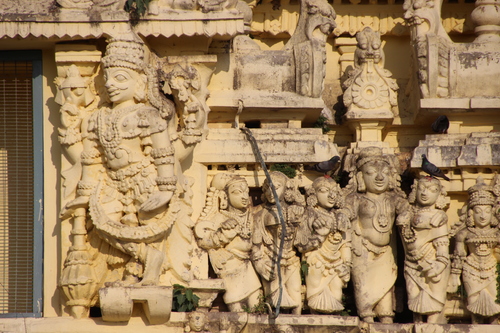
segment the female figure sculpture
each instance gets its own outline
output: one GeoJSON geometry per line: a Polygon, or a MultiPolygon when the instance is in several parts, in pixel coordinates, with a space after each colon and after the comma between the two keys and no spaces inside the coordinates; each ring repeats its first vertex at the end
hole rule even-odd
{"type": "Polygon", "coordinates": [[[199,246],[208,251],[212,266],[216,274],[224,280],[226,291],[224,295],[224,301],[232,312],[242,312],[245,306],[251,308],[258,304],[261,293],[261,284],[250,260],[250,255],[252,246],[251,237],[254,223],[250,205],[249,190],[246,180],[242,177],[234,175],[219,174],[214,179],[208,196],[207,205],[208,210],[196,225],[195,231],[199,246]]]}
{"type": "Polygon", "coordinates": [[[160,96],[155,76],[156,70],[149,65],[147,50],[139,37],[132,33],[110,40],[102,61],[106,87],[112,107],[103,107],[92,114],[82,125],[83,147],[81,158],[83,166],[82,177],[77,186],[77,198],[67,205],[63,214],[79,208],[89,208],[93,231],[109,248],[104,250],[105,245],[96,245],[108,254],[107,265],[114,269],[126,263],[125,269],[116,274],[111,274],[114,280],[124,280],[117,284],[158,285],[161,273],[170,267],[165,252],[165,238],[175,218],[176,210],[167,207],[177,189],[177,179],[174,173],[174,150],[170,140],[167,123],[174,111],[173,103],[160,96]]]}
{"type": "Polygon", "coordinates": [[[276,202],[267,179],[263,185],[263,204],[259,207],[254,216],[255,225],[253,237],[252,259],[255,268],[262,279],[264,294],[275,307],[278,303],[279,295],[278,260],[280,263],[283,289],[282,294],[281,307],[285,309],[291,309],[294,314],[301,314],[301,292],[300,259],[295,253],[294,242],[297,229],[304,210],[300,204],[302,196],[295,187],[292,180],[282,173],[274,170],[270,175],[279,198],[283,213],[286,227],[286,235],[284,239],[281,259],[279,259],[279,251],[281,240],[282,227],[279,220],[276,202]]]}
{"type": "Polygon", "coordinates": [[[307,190],[307,207],[304,220],[299,228],[295,242],[296,246],[303,254],[303,259],[307,262],[308,272],[305,278],[306,286],[306,298],[310,309],[315,312],[324,313],[335,313],[344,309],[342,302],[342,288],[345,288],[350,278],[351,254],[351,235],[349,231],[349,225],[336,216],[336,211],[344,206],[343,194],[339,186],[332,178],[320,177],[315,180],[307,190]]]}
{"type": "Polygon", "coordinates": [[[367,147],[362,150],[356,158],[355,165],[351,173],[351,181],[348,188],[353,192],[347,196],[344,212],[352,221],[352,278],[354,285],[355,298],[358,314],[364,322],[373,322],[376,316],[382,323],[392,323],[394,314],[393,309],[393,299],[394,285],[397,275],[397,268],[395,262],[395,240],[392,233],[396,215],[400,221],[409,220],[409,206],[404,194],[398,187],[399,183],[393,155],[383,155],[381,149],[376,147],[367,147]]]}
{"type": "Polygon", "coordinates": [[[408,201],[412,204],[412,218],[409,224],[400,226],[405,252],[405,263],[404,274],[407,288],[409,309],[414,312],[414,322],[422,322],[422,315],[427,315],[427,323],[447,323],[442,313],[446,299],[446,291],[450,274],[449,243],[449,233],[446,213],[442,210],[446,205],[446,193],[438,179],[431,177],[424,177],[415,181],[408,201]]]}
{"type": "Polygon", "coordinates": [[[494,214],[497,202],[497,198],[492,187],[485,184],[482,178],[478,177],[475,185],[468,189],[469,197],[466,214],[466,227],[456,233],[456,244],[452,269],[451,289],[456,289],[460,283],[460,273],[467,295],[467,308],[472,314],[472,323],[481,323],[485,318],[491,323],[498,323],[498,317],[500,313],[500,305],[495,302],[497,295],[497,274],[498,253],[495,251],[500,243],[500,231],[497,227],[498,221],[494,214]]]}

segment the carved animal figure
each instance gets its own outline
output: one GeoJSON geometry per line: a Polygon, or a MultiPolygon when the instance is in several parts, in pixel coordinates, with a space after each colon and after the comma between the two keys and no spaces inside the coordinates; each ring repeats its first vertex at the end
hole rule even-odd
{"type": "Polygon", "coordinates": [[[422,170],[432,176],[442,178],[448,181],[450,181],[450,179],[444,174],[442,170],[428,160],[425,154],[422,154],[422,164],[421,166],[422,170]]]}

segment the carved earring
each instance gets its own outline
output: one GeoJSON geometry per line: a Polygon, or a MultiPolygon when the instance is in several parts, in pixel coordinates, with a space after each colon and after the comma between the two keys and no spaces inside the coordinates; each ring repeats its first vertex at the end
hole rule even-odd
{"type": "Polygon", "coordinates": [[[357,183],[358,192],[366,192],[366,186],[364,181],[363,176],[361,171],[360,171],[356,174],[356,178],[358,185],[357,183]]]}

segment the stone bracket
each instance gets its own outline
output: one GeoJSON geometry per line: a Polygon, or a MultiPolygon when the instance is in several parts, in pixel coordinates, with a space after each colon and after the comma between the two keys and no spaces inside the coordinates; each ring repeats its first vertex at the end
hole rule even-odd
{"type": "Polygon", "coordinates": [[[165,323],[169,320],[172,307],[172,300],[173,298],[172,287],[160,286],[145,286],[141,287],[107,287],[99,289],[99,295],[103,321],[110,322],[128,322],[131,318],[134,303],[142,303],[145,314],[150,324],[156,325],[165,323]]]}

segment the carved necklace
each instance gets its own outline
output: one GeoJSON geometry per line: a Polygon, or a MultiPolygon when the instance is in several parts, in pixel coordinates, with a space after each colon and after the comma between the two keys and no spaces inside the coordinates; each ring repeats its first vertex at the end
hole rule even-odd
{"type": "Polygon", "coordinates": [[[118,128],[118,123],[124,114],[130,113],[144,106],[144,104],[140,104],[134,105],[127,107],[121,109],[115,110],[108,108],[103,109],[99,114],[98,130],[99,136],[100,141],[103,146],[108,149],[112,149],[118,147],[121,142],[123,137],[121,133],[118,128]]]}
{"type": "Polygon", "coordinates": [[[383,198],[381,203],[377,200],[373,200],[367,196],[364,197],[375,205],[376,211],[372,220],[372,224],[375,230],[381,233],[385,233],[390,231],[392,227],[390,223],[387,208],[385,202],[385,197],[383,198]]]}
{"type": "Polygon", "coordinates": [[[227,218],[236,220],[238,223],[236,228],[239,236],[244,239],[249,239],[251,235],[252,229],[252,225],[253,219],[251,213],[250,215],[248,210],[242,213],[234,212],[223,210],[220,212],[227,218]]]}

